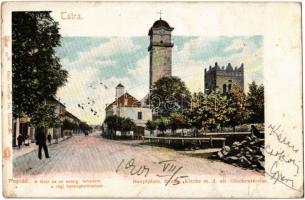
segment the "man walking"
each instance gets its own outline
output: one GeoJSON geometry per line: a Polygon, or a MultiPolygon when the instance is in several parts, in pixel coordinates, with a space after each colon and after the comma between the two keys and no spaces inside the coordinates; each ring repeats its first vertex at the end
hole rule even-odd
{"type": "Polygon", "coordinates": [[[20,146],[22,145],[23,140],[23,136],[21,135],[20,134],[17,138],[18,143],[18,147],[20,150],[20,146]]]}
{"type": "Polygon", "coordinates": [[[42,127],[38,127],[37,130],[35,137],[36,135],[36,143],[39,147],[38,156],[39,159],[42,159],[42,154],[41,156],[42,152],[41,153],[43,147],[44,153],[45,151],[45,156],[46,158],[50,158],[49,154],[48,153],[48,149],[46,143],[46,137],[44,132],[44,128],[42,127]]]}

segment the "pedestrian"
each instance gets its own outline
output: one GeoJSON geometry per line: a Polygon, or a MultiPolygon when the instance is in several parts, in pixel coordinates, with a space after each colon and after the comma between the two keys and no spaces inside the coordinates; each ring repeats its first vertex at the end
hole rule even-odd
{"type": "Polygon", "coordinates": [[[35,135],[36,143],[39,147],[38,152],[38,158],[41,159],[42,159],[42,154],[41,156],[42,152],[41,153],[42,149],[43,148],[45,155],[46,158],[50,158],[49,154],[48,153],[48,149],[46,143],[46,137],[44,132],[44,128],[43,127],[39,127],[38,126],[37,131],[35,135]]]}
{"type": "Polygon", "coordinates": [[[19,150],[21,146],[23,141],[23,137],[24,136],[20,135],[17,137],[18,145],[19,150]]]}
{"type": "Polygon", "coordinates": [[[47,137],[49,144],[51,144],[51,137],[50,132],[47,137]]]}
{"type": "Polygon", "coordinates": [[[261,137],[261,134],[259,130],[253,125],[251,125],[251,135],[256,137],[259,138],[261,137]]]}

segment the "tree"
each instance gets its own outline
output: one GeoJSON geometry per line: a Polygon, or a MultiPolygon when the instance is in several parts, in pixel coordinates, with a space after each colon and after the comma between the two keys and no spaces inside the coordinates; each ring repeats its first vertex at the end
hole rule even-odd
{"type": "Polygon", "coordinates": [[[90,126],[85,122],[80,122],[79,126],[77,127],[83,132],[87,132],[92,130],[92,127],[90,126]]]}
{"type": "Polygon", "coordinates": [[[73,122],[68,121],[70,120],[65,119],[62,124],[61,129],[62,127],[62,131],[67,130],[71,131],[75,131],[81,129],[80,126],[73,122]]]}
{"type": "Polygon", "coordinates": [[[49,104],[41,104],[37,106],[33,113],[33,117],[32,117],[30,122],[34,127],[55,128],[59,127],[61,126],[61,122],[59,116],[56,116],[55,112],[54,114],[54,106],[49,104]]]}
{"type": "Polygon", "coordinates": [[[123,118],[121,121],[122,125],[121,123],[121,130],[125,132],[131,131],[135,129],[136,126],[134,122],[129,118],[123,118]]]}
{"type": "MultiPolygon", "coordinates": [[[[52,113],[45,113],[47,106],[41,104],[44,104],[44,100],[56,94],[57,89],[65,84],[68,75],[67,71],[62,69],[59,59],[55,54],[55,48],[60,46],[60,37],[58,23],[54,21],[50,15],[50,11],[41,11],[37,12],[12,12],[12,64],[13,100],[13,111],[14,117],[18,117],[22,115],[26,115],[35,120],[40,120],[36,115],[41,116],[44,114],[50,115],[52,113]],[[41,109],[41,107],[45,107],[45,109],[41,109]],[[42,110],[42,114],[38,112],[42,110]]],[[[43,125],[45,122],[41,122],[43,125]]],[[[39,123],[35,121],[34,123],[39,123]]]]}
{"type": "Polygon", "coordinates": [[[242,90],[240,86],[236,85],[233,85],[231,92],[227,94],[228,102],[227,110],[227,114],[228,122],[225,124],[233,127],[233,131],[235,131],[235,126],[242,124],[245,120],[246,115],[245,102],[245,95],[242,90]]]}
{"type": "Polygon", "coordinates": [[[121,116],[112,115],[114,116],[109,116],[104,120],[104,124],[107,124],[108,129],[110,130],[110,134],[112,137],[115,136],[116,131],[122,131],[124,132],[134,130],[136,126],[134,122],[129,118],[119,117],[121,116]]]}
{"type": "Polygon", "coordinates": [[[247,93],[246,100],[246,108],[248,112],[248,114],[247,121],[250,123],[264,123],[264,86],[262,85],[258,86],[254,81],[250,84],[249,85],[249,92],[247,93]]]}
{"type": "Polygon", "coordinates": [[[198,93],[194,93],[192,100],[192,105],[187,114],[190,126],[194,128],[194,136],[198,136],[198,131],[202,128],[212,130],[212,129],[221,128],[227,123],[228,119],[228,109],[227,111],[228,104],[227,97],[221,94],[217,91],[218,92],[213,92],[208,95],[206,95],[200,92],[198,93]]]}
{"type": "Polygon", "coordinates": [[[110,136],[114,136],[112,135],[115,134],[116,130],[120,130],[119,129],[121,118],[115,115],[111,116],[106,117],[106,119],[104,121],[105,125],[106,123],[107,125],[108,130],[110,130],[110,136]]]}
{"type": "Polygon", "coordinates": [[[194,93],[192,99],[191,106],[187,113],[188,125],[194,129],[193,136],[198,136],[198,130],[202,128],[203,122],[204,121],[207,119],[206,105],[207,101],[207,96],[206,96],[201,92],[197,92],[199,93],[194,93]]]}
{"type": "MultiPolygon", "coordinates": [[[[179,113],[172,113],[170,116],[169,125],[172,131],[173,136],[174,135],[176,130],[178,129],[182,129],[186,127],[187,120],[185,116],[183,114],[179,113]]],[[[183,134],[183,129],[182,132],[183,134]]]]}
{"type": "Polygon", "coordinates": [[[154,87],[152,88],[148,102],[152,107],[153,111],[158,113],[158,115],[167,117],[170,116],[170,113],[177,112],[183,113],[184,112],[190,107],[190,104],[191,94],[187,88],[185,84],[180,78],[176,77],[164,77],[155,82],[154,87]]]}
{"type": "Polygon", "coordinates": [[[168,119],[165,117],[159,117],[155,120],[156,126],[157,124],[157,128],[162,134],[163,135],[164,135],[164,131],[166,131],[167,127],[169,123],[168,124],[168,119]]]}
{"type": "Polygon", "coordinates": [[[207,96],[207,105],[205,106],[207,114],[207,120],[204,124],[205,127],[211,130],[212,129],[222,129],[229,119],[228,118],[228,109],[227,111],[228,105],[227,96],[222,94],[218,91],[216,91],[207,96]]]}
{"type": "Polygon", "coordinates": [[[155,122],[150,120],[148,120],[145,125],[146,129],[150,131],[150,136],[152,133],[156,128],[157,127],[155,122]]]}

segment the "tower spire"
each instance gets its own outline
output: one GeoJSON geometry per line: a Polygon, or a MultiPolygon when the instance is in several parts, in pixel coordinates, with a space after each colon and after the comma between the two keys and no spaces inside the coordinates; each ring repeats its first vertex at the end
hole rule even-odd
{"type": "Polygon", "coordinates": [[[161,9],[158,13],[160,16],[160,21],[161,19],[161,15],[163,14],[161,9]]]}

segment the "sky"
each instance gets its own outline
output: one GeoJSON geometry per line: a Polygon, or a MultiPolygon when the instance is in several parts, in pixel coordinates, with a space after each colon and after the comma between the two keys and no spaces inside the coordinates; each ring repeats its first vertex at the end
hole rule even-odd
{"type": "MultiPolygon", "coordinates": [[[[147,49],[149,42],[149,38],[146,34],[142,36],[121,36],[111,37],[107,36],[99,37],[69,36],[62,37],[61,46],[56,49],[56,53],[61,61],[62,67],[69,72],[68,82],[64,87],[60,88],[57,94],[61,102],[65,103],[67,109],[82,120],[90,124],[101,124],[105,116],[105,105],[114,101],[115,95],[115,86],[120,83],[124,85],[127,92],[140,100],[148,93],[149,77],[149,53],[147,49]],[[82,105],[85,109],[81,109],[78,104],[82,105]],[[96,116],[92,113],[96,111],[96,116]]],[[[245,76],[245,85],[247,90],[248,83],[255,81],[262,84],[263,78],[263,61],[262,57],[263,43],[263,37],[259,35],[247,36],[175,36],[173,31],[173,39],[174,45],[172,55],[172,75],[180,77],[184,81],[191,92],[204,91],[204,69],[217,62],[221,66],[226,66],[229,62],[233,67],[240,66],[244,62],[245,76]]]]}
{"type": "Polygon", "coordinates": [[[268,70],[262,66],[268,60],[263,49],[267,49],[266,42],[273,40],[275,35],[270,35],[270,30],[262,28],[271,26],[270,21],[266,20],[267,16],[276,16],[286,10],[286,6],[278,5],[275,10],[271,5],[247,3],[242,4],[234,3],[191,2],[185,3],[179,2],[63,2],[59,4],[54,2],[26,3],[26,7],[14,5],[14,9],[26,10],[51,10],[51,16],[59,23],[60,33],[62,35],[61,46],[56,49],[56,53],[60,60],[63,68],[69,71],[69,76],[67,84],[58,90],[57,95],[61,102],[65,103],[67,110],[82,120],[92,124],[101,124],[105,115],[105,105],[114,101],[115,93],[115,87],[118,83],[122,83],[130,94],[140,100],[147,94],[149,78],[149,60],[147,48],[149,40],[148,31],[154,22],[159,19],[159,11],[162,10],[162,19],[166,20],[174,29],[172,33],[174,45],[172,55],[172,74],[181,78],[186,84],[190,91],[194,92],[203,91],[204,81],[204,69],[217,62],[221,66],[225,66],[230,62],[234,68],[244,62],[245,70],[245,85],[254,80],[259,83],[263,83],[263,71],[268,70]],[[79,108],[78,104],[87,105],[84,110],[79,108]],[[75,19],[67,19],[69,16],[81,16],[75,19]],[[88,104],[91,99],[95,99],[94,105],[88,104]],[[94,117],[91,108],[98,113],[94,117]],[[258,13],[261,17],[257,18],[258,13]]]}

